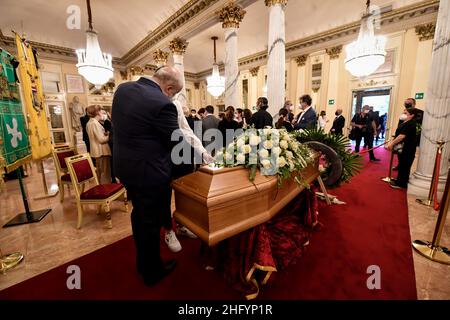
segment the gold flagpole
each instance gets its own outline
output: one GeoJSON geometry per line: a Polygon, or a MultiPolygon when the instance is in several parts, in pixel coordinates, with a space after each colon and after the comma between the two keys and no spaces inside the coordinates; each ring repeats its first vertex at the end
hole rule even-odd
{"type": "Polygon", "coordinates": [[[41,160],[39,161],[39,165],[42,177],[42,180],[44,188],[44,193],[43,195],[39,195],[33,198],[35,200],[39,200],[49,198],[56,196],[59,192],[59,189],[56,185],[56,188],[53,188],[49,191],[47,184],[46,175],[45,176],[44,162],[45,161],[41,160]]]}
{"type": "Polygon", "coordinates": [[[415,240],[412,245],[417,252],[428,259],[441,263],[446,264],[450,264],[450,251],[448,248],[440,246],[440,241],[442,234],[443,229],[445,224],[450,202],[450,167],[449,167],[446,184],[442,200],[433,238],[432,242],[420,240],[415,240]]]}
{"type": "Polygon", "coordinates": [[[438,146],[435,159],[435,163],[431,182],[428,198],[426,199],[416,199],[416,203],[417,201],[418,203],[426,206],[431,207],[433,203],[436,185],[436,179],[439,179],[439,176],[436,175],[439,164],[438,161],[439,155],[442,155],[442,151],[445,144],[445,142],[443,141],[437,141],[438,146]]]}

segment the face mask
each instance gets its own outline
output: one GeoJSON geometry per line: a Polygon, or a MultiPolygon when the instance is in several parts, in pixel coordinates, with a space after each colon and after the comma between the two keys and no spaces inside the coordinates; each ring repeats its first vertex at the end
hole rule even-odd
{"type": "Polygon", "coordinates": [[[405,114],[401,114],[400,118],[398,118],[402,121],[403,121],[407,120],[408,116],[405,114]]]}
{"type": "Polygon", "coordinates": [[[414,106],[410,103],[405,103],[404,105],[406,109],[414,108],[412,107],[414,106]]]}
{"type": "Polygon", "coordinates": [[[105,121],[106,121],[108,117],[107,116],[106,114],[102,114],[102,120],[105,121]]]}

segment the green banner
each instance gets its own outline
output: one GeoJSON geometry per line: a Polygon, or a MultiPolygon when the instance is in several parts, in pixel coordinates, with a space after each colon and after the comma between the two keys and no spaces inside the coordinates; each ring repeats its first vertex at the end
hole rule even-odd
{"type": "Polygon", "coordinates": [[[30,160],[31,153],[24,115],[23,115],[19,92],[19,88],[17,83],[13,65],[14,57],[4,50],[0,48],[0,130],[0,166],[5,167],[8,173],[16,169],[26,161],[30,160]]]}

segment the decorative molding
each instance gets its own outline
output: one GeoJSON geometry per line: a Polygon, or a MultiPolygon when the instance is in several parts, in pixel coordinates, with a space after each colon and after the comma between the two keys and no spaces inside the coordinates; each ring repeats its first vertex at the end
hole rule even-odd
{"type": "Polygon", "coordinates": [[[388,81],[384,80],[385,81],[376,81],[373,79],[367,82],[360,82],[358,85],[358,87],[363,88],[367,87],[371,87],[379,85],[384,85],[388,84],[388,81]]]}
{"type": "MultiPolygon", "coordinates": [[[[286,43],[286,52],[288,53],[307,49],[314,46],[320,45],[324,46],[327,42],[331,41],[335,42],[341,38],[351,35],[357,35],[360,29],[360,21],[342,26],[314,35],[294,41],[286,43]]],[[[404,7],[382,14],[380,24],[385,27],[398,22],[431,14],[437,14],[439,7],[439,0],[427,0],[419,3],[404,7]]],[[[267,51],[262,51],[243,58],[239,59],[239,66],[256,63],[267,59],[267,51]]]]}
{"type": "Polygon", "coordinates": [[[230,2],[230,3],[218,11],[216,13],[219,19],[222,24],[222,28],[239,28],[239,25],[246,13],[246,12],[241,6],[237,5],[233,2],[230,2]]]}
{"type": "Polygon", "coordinates": [[[173,54],[183,55],[186,51],[187,47],[189,43],[185,40],[180,38],[181,37],[176,37],[170,42],[169,47],[173,54]]]}
{"type": "Polygon", "coordinates": [[[187,3],[149,35],[142,40],[122,57],[122,61],[127,64],[144,53],[153,46],[179,28],[183,25],[192,20],[195,16],[209,8],[220,0],[192,0],[187,3]]]}
{"type": "Polygon", "coordinates": [[[265,0],[265,5],[269,7],[274,5],[277,4],[287,5],[288,0],[265,0]]]}
{"type": "Polygon", "coordinates": [[[308,55],[300,55],[299,57],[298,55],[295,59],[296,62],[299,67],[307,65],[306,64],[306,60],[307,62],[308,55]]]}
{"type": "Polygon", "coordinates": [[[164,65],[166,66],[169,55],[169,53],[161,50],[160,48],[153,53],[153,58],[157,66],[164,65]]]}
{"type": "Polygon", "coordinates": [[[194,88],[198,90],[200,87],[200,82],[194,82],[194,88]]]}
{"type": "Polygon", "coordinates": [[[342,50],[343,46],[341,45],[334,47],[328,49],[327,47],[326,52],[330,57],[330,59],[338,59],[342,50]]]}
{"type": "MultiPolygon", "coordinates": [[[[52,55],[56,55],[75,60],[78,59],[75,50],[71,48],[54,45],[33,41],[29,40],[30,44],[40,53],[48,54],[52,55]]],[[[0,28],[0,46],[4,46],[4,47],[13,49],[15,53],[17,51],[14,37],[5,36],[2,32],[0,28]]],[[[125,65],[121,59],[113,56],[113,65],[120,65],[124,66],[125,65]]]]}
{"type": "Polygon", "coordinates": [[[147,64],[144,66],[144,70],[148,70],[148,71],[152,72],[156,71],[157,67],[156,65],[151,64],[147,64]]]}
{"type": "Polygon", "coordinates": [[[250,69],[250,74],[251,72],[252,77],[256,77],[258,74],[260,67],[258,66],[259,67],[255,67],[250,69]]]}
{"type": "Polygon", "coordinates": [[[416,34],[419,36],[419,41],[423,41],[430,40],[434,39],[436,24],[434,23],[429,23],[427,24],[419,25],[415,27],[416,34]]]}

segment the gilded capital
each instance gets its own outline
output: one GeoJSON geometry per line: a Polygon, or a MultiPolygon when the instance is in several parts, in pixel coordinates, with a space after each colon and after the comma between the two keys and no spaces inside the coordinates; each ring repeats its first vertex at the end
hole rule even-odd
{"type": "Polygon", "coordinates": [[[342,50],[343,46],[341,45],[339,46],[333,47],[325,50],[330,57],[330,59],[338,59],[342,50]]]}
{"type": "Polygon", "coordinates": [[[169,47],[173,54],[183,55],[186,51],[186,49],[189,43],[185,40],[178,37],[176,37],[170,42],[169,47]]]}
{"type": "Polygon", "coordinates": [[[256,77],[258,74],[260,66],[259,68],[259,66],[257,67],[252,68],[251,67],[250,72],[253,77],[256,77]]]}
{"type": "Polygon", "coordinates": [[[219,19],[222,23],[222,27],[225,28],[239,28],[239,25],[246,13],[246,12],[241,6],[237,5],[233,2],[230,2],[230,3],[217,12],[219,19]]]}
{"type": "Polygon", "coordinates": [[[287,5],[288,0],[265,0],[265,5],[269,7],[274,5],[277,4],[287,5]]]}
{"type": "Polygon", "coordinates": [[[308,55],[302,55],[297,57],[296,56],[295,60],[298,66],[300,67],[301,66],[305,66],[306,64],[306,60],[307,62],[308,55]]]}
{"type": "Polygon", "coordinates": [[[168,56],[169,58],[169,53],[167,52],[165,52],[160,49],[159,49],[153,53],[153,57],[157,66],[159,67],[160,66],[167,64],[168,56]]]}
{"type": "Polygon", "coordinates": [[[436,26],[435,23],[428,23],[430,24],[426,24],[420,25],[415,27],[416,34],[419,36],[419,40],[422,41],[424,41],[429,40],[434,38],[435,30],[436,26]]]}

